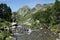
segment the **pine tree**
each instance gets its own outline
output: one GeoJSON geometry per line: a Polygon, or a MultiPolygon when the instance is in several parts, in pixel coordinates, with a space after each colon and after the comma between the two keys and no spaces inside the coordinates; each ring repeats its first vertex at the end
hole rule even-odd
{"type": "Polygon", "coordinates": [[[0,4],[0,18],[6,21],[11,21],[12,12],[10,7],[9,7],[5,4],[0,4]]]}

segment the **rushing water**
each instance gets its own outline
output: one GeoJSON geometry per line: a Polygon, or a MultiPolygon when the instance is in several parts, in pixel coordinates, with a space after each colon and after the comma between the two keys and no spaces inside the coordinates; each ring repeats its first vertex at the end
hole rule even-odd
{"type": "Polygon", "coordinates": [[[15,37],[11,40],[56,40],[56,36],[48,29],[42,29],[44,28],[40,29],[35,29],[33,30],[25,26],[21,25],[17,26],[17,27],[14,33],[14,35],[13,37],[15,37]]]}

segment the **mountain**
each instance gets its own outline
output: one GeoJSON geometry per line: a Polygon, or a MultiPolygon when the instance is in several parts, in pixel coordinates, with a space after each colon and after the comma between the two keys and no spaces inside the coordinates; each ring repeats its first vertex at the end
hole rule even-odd
{"type": "Polygon", "coordinates": [[[35,7],[36,10],[38,10],[44,7],[42,6],[44,5],[39,4],[38,3],[35,7]]]}
{"type": "Polygon", "coordinates": [[[31,9],[26,5],[27,6],[24,6],[17,11],[18,13],[19,14],[23,16],[24,16],[29,13],[30,13],[31,9]]]}
{"type": "Polygon", "coordinates": [[[33,20],[31,18],[33,14],[41,10],[41,11],[45,11],[45,10],[53,5],[54,4],[38,4],[33,8],[31,9],[30,7],[26,5],[27,6],[24,6],[17,11],[18,17],[17,17],[20,22],[25,23],[27,22],[32,23],[29,21],[33,20]]]}

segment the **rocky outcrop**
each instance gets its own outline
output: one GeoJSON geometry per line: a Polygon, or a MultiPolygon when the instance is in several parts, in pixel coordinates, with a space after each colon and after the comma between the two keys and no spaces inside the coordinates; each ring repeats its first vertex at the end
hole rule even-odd
{"type": "Polygon", "coordinates": [[[30,13],[31,9],[27,6],[23,6],[23,7],[19,9],[17,13],[23,16],[25,16],[25,15],[30,13]]]}

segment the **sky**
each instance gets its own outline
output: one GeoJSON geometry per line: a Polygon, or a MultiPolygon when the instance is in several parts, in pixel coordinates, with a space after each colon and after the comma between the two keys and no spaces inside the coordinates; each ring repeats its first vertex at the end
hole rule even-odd
{"type": "Polygon", "coordinates": [[[32,8],[37,4],[43,4],[54,3],[54,0],[0,0],[0,4],[3,3],[7,4],[12,10],[14,12],[18,10],[18,9],[23,7],[23,6],[27,5],[31,8],[32,8]]]}

